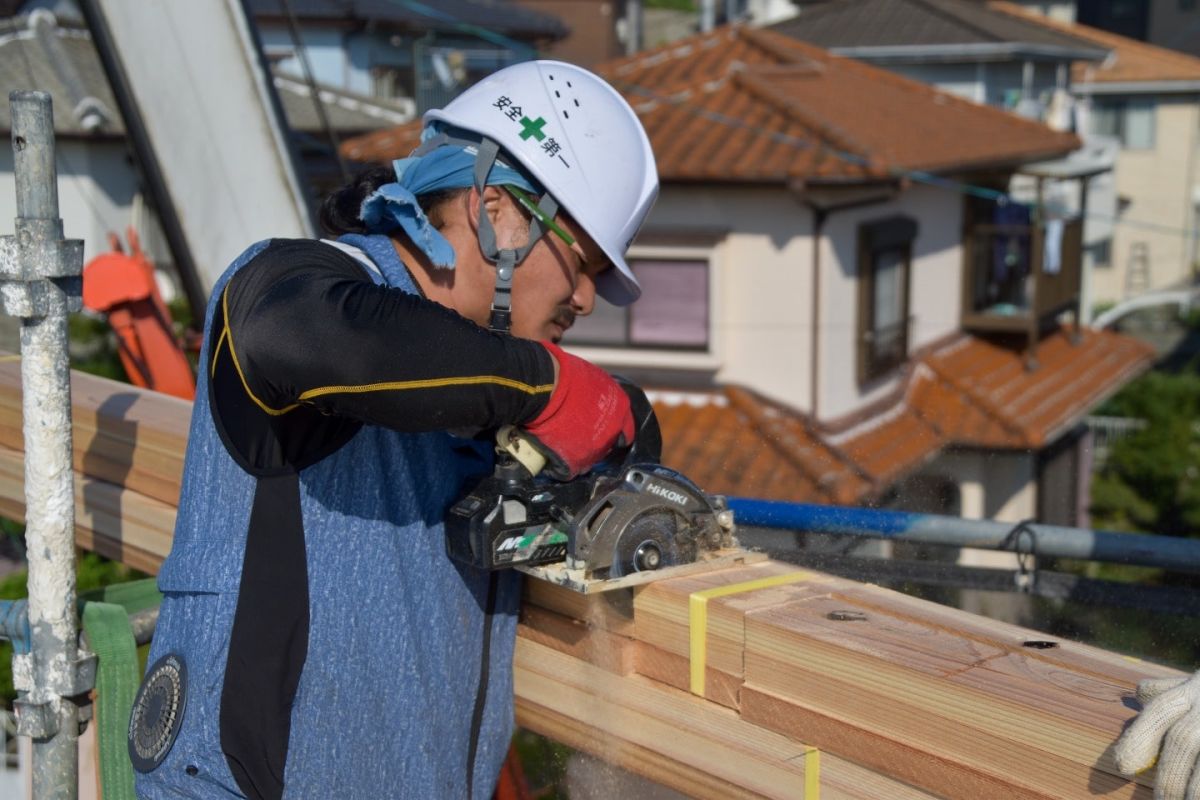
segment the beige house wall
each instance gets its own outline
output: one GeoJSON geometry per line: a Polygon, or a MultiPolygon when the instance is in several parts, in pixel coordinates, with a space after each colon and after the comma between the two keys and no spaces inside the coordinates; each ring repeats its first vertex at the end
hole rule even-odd
{"type": "Polygon", "coordinates": [[[1129,201],[1114,229],[1111,266],[1098,265],[1093,273],[1092,294],[1094,303],[1117,302],[1126,297],[1130,281],[1131,257],[1135,243],[1144,243],[1148,253],[1150,289],[1160,289],[1177,285],[1190,279],[1193,274],[1194,247],[1192,243],[1196,227],[1195,192],[1200,183],[1200,95],[1162,95],[1157,105],[1155,120],[1155,148],[1143,150],[1121,149],[1115,171],[1118,198],[1129,201]]]}
{"type": "Polygon", "coordinates": [[[1035,517],[1037,509],[1036,453],[1032,451],[1019,451],[955,449],[942,452],[915,474],[928,481],[941,480],[957,485],[960,496],[959,512],[963,518],[1017,522],[1035,517]]]}
{"type": "Polygon", "coordinates": [[[1075,0],[1016,0],[1017,4],[1023,6],[1026,10],[1044,15],[1061,22],[1074,23],[1076,19],[1076,13],[1075,0]]]}
{"type": "Polygon", "coordinates": [[[962,197],[957,192],[918,184],[888,203],[833,213],[826,221],[821,258],[822,272],[820,374],[817,416],[822,421],[835,420],[852,413],[898,388],[900,377],[898,370],[861,386],[857,377],[858,295],[858,226],[899,214],[916,219],[918,227],[909,275],[910,352],[959,330],[961,312],[962,248],[962,197]]]}
{"type": "MultiPolygon", "coordinates": [[[[985,519],[1016,523],[1023,520],[1036,518],[1038,505],[1036,473],[1036,454],[1031,451],[992,451],[958,449],[942,452],[911,480],[944,481],[957,485],[959,492],[959,515],[966,519],[985,519]]],[[[1013,553],[962,547],[957,561],[960,565],[1001,569],[1017,569],[1018,557],[1013,553]]],[[[972,607],[981,614],[987,611],[1009,615],[1011,597],[988,597],[988,593],[970,593],[972,607]],[[984,608],[980,603],[999,603],[999,608],[984,608]]],[[[902,495],[896,505],[907,508],[902,495]]]]}
{"type": "Polygon", "coordinates": [[[631,247],[630,257],[710,257],[710,348],[707,354],[574,346],[572,350],[611,369],[634,368],[667,374],[667,385],[681,372],[710,377],[719,382],[745,385],[774,400],[804,411],[810,395],[812,215],[793,195],[780,188],[681,187],[665,185],[639,239],[631,247]],[[716,246],[658,246],[654,242],[682,236],[684,240],[711,238],[716,246]]]}
{"type": "MultiPolygon", "coordinates": [[[[746,189],[666,186],[631,254],[668,258],[672,251],[695,256],[697,251],[682,245],[673,248],[653,245],[664,236],[684,234],[713,236],[718,243],[711,249],[711,345],[709,354],[580,347],[572,349],[604,366],[710,374],[717,382],[743,385],[799,411],[812,413],[813,297],[814,278],[813,213],[792,194],[780,188],[746,189]]],[[[919,227],[910,272],[910,352],[958,330],[961,300],[961,195],[944,189],[916,185],[890,201],[829,214],[820,246],[820,276],[817,417],[824,422],[847,416],[899,386],[899,370],[861,387],[857,381],[858,295],[857,269],[858,225],[901,214],[915,219],[919,227]]]]}

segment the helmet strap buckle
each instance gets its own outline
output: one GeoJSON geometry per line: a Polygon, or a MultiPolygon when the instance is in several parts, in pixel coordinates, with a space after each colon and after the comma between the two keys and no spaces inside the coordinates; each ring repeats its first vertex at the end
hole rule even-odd
{"type": "MultiPolygon", "coordinates": [[[[511,307],[512,281],[516,270],[541,238],[548,232],[546,227],[536,215],[530,221],[528,242],[518,248],[498,248],[495,229],[491,224],[483,198],[488,176],[499,154],[499,144],[485,136],[479,144],[474,173],[474,185],[480,197],[478,228],[478,239],[483,256],[496,266],[496,281],[492,300],[489,329],[501,333],[511,333],[511,307]]],[[[552,220],[558,211],[557,203],[547,194],[538,207],[552,220]]]]}

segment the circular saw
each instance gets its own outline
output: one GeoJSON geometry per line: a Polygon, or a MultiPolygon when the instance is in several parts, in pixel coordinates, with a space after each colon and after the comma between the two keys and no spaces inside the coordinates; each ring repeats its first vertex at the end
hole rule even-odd
{"type": "Polygon", "coordinates": [[[448,551],[452,558],[482,569],[517,568],[529,574],[586,593],[624,587],[657,578],[746,561],[747,553],[737,548],[734,517],[722,496],[708,494],[679,472],[661,465],[661,432],[648,399],[637,386],[623,383],[632,405],[637,431],[631,446],[587,474],[565,483],[538,476],[542,459],[514,428],[499,431],[496,467],[451,508],[446,525],[448,551]]]}

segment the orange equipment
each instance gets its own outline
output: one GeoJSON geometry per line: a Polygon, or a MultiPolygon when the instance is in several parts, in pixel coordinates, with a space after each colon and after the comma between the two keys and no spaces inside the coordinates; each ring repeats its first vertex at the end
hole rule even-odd
{"type": "Polygon", "coordinates": [[[502,768],[494,795],[492,800],[531,800],[534,796],[531,792],[518,754],[515,745],[511,745],[502,768]]]}
{"type": "Polygon", "coordinates": [[[130,227],[126,233],[131,253],[124,252],[117,234],[109,233],[109,240],[112,251],[93,258],[83,269],[83,304],[88,309],[105,314],[117,337],[120,359],[131,382],[136,385],[190,400],[194,397],[195,384],[191,366],[174,333],[171,315],[161,297],[155,279],[153,266],[142,252],[136,232],[130,227]]]}

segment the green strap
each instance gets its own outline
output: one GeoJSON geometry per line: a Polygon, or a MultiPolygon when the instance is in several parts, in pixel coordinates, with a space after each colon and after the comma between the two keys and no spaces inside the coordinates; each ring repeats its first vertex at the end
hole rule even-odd
{"type": "Polygon", "coordinates": [[[141,677],[137,649],[128,615],[156,606],[162,599],[151,579],[109,586],[83,595],[82,621],[90,649],[98,655],[98,663],[94,711],[97,730],[101,792],[105,800],[135,800],[133,772],[127,749],[127,735],[132,705],[141,677]]]}

